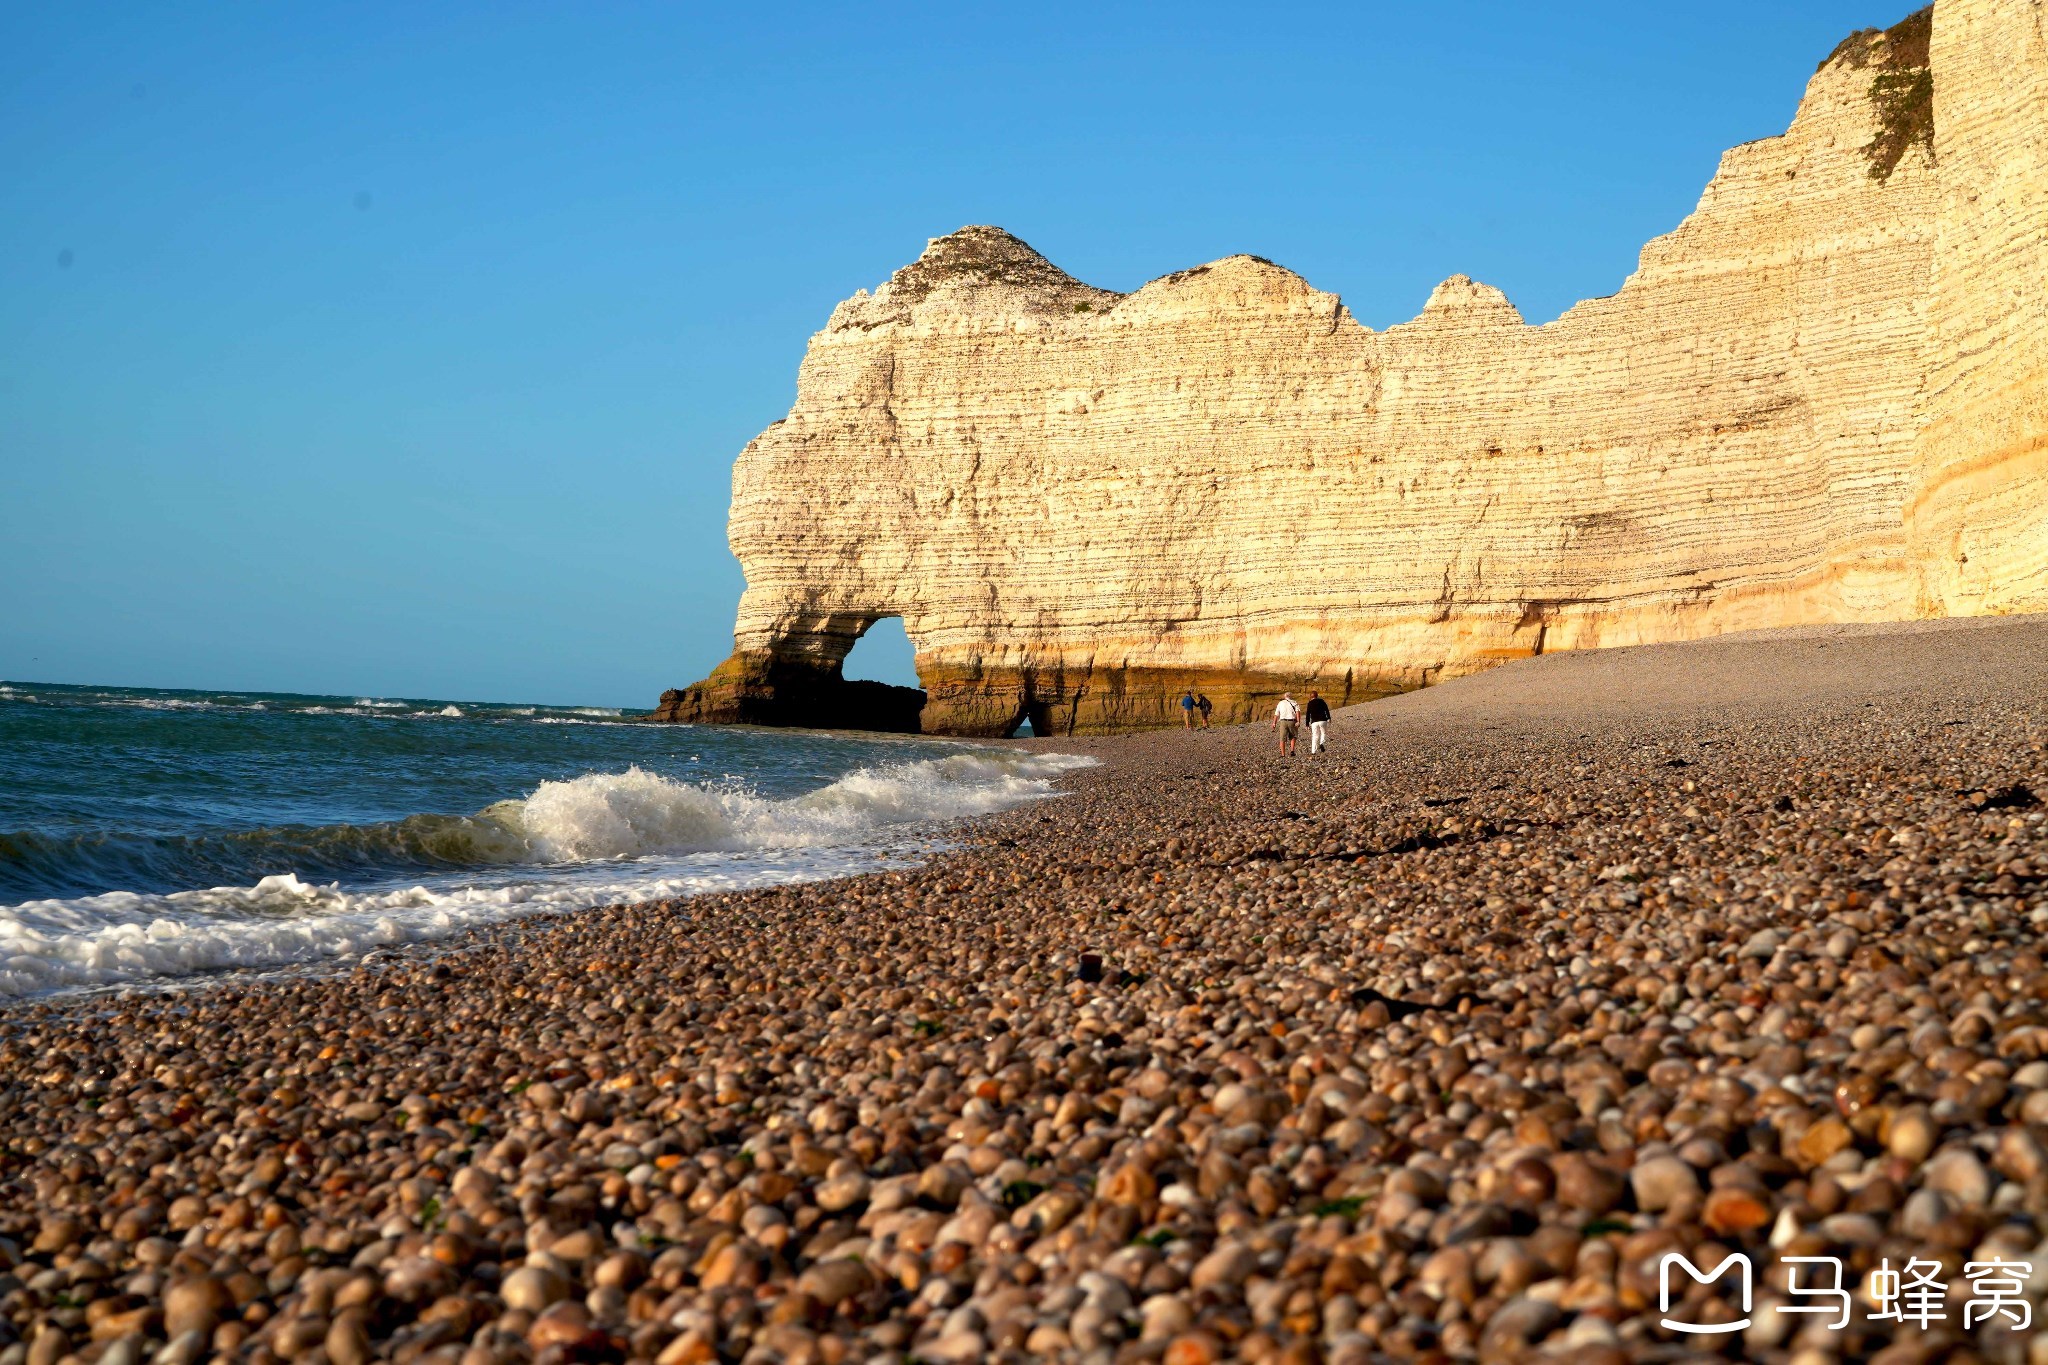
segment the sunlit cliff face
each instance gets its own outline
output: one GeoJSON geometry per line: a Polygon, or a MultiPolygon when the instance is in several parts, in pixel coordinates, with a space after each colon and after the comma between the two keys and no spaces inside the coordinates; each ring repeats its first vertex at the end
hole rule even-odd
{"type": "Polygon", "coordinates": [[[2048,62],[2035,9],[2016,0],[1944,0],[1929,26],[1857,35],[1820,67],[1788,132],[1731,150],[1685,223],[1651,243],[1622,290],[1532,328],[1499,291],[1459,275],[1439,286],[1415,320],[1375,333],[1293,273],[1256,257],[1235,256],[1117,295],[1078,283],[1001,229],[974,226],[942,238],[881,288],[841,303],[806,353],[795,407],[739,456],[729,534],[747,575],[733,660],[669,709],[681,719],[763,719],[764,700],[837,696],[839,660],[875,618],[900,614],[917,651],[926,731],[1001,734],[1025,717],[1071,732],[1177,722],[1173,701],[1194,685],[1232,719],[1261,710],[1282,688],[1312,685],[1349,702],[1543,651],[1688,638],[1755,627],[2048,608],[2048,125],[2048,62]],[[1930,79],[1932,113],[1912,102],[1930,79]]]}

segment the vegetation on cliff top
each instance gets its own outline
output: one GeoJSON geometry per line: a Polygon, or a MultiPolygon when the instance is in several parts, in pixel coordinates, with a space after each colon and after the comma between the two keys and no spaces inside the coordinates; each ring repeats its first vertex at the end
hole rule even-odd
{"type": "Polygon", "coordinates": [[[1887,29],[1865,28],[1846,37],[1821,64],[1821,69],[1840,60],[1855,69],[1876,68],[1868,93],[1877,121],[1877,135],[1864,149],[1872,178],[1886,182],[1909,150],[1917,144],[1933,157],[1934,116],[1931,47],[1933,9],[1931,5],[1918,10],[1887,29]]]}
{"type": "Polygon", "coordinates": [[[1053,265],[1022,240],[999,228],[974,224],[934,240],[918,260],[894,273],[890,284],[897,298],[921,299],[946,281],[963,278],[986,284],[1001,284],[1060,293],[1077,290],[1098,293],[1053,265]]]}

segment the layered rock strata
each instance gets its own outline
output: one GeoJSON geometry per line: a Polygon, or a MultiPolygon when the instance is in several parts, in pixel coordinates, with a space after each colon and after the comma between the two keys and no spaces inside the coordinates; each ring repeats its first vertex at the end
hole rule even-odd
{"type": "Polygon", "coordinates": [[[729,537],[747,575],[732,658],[699,687],[663,699],[668,718],[822,723],[791,699],[842,697],[841,660],[876,619],[902,616],[925,690],[921,727],[933,733],[1088,732],[1179,722],[1174,699],[1193,685],[1232,720],[1262,712],[1283,687],[1354,701],[1550,650],[1692,638],[1740,628],[2048,608],[2048,50],[2042,0],[1942,0],[1933,13],[1847,40],[1816,72],[1788,132],[1728,151],[1694,213],[1650,245],[1621,291],[1530,327],[1498,290],[1459,275],[1439,286],[1415,320],[1375,332],[1295,274],[1252,255],[1219,260],[1120,295],[1075,281],[1005,231],[973,226],[934,241],[916,263],[840,305],[807,350],[792,411],[745,448],[736,465],[729,537]]]}

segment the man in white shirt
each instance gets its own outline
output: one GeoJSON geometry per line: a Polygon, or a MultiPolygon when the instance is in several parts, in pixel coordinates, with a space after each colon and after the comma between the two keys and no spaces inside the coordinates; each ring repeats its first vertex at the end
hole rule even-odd
{"type": "Polygon", "coordinates": [[[1283,756],[1295,756],[1298,731],[1301,713],[1299,707],[1293,700],[1290,694],[1284,693],[1275,708],[1269,726],[1278,732],[1280,751],[1283,756]]]}

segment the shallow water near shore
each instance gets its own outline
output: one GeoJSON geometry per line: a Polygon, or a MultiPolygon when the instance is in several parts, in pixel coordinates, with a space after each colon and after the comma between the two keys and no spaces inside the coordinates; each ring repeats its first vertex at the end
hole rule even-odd
{"type": "Polygon", "coordinates": [[[274,967],[357,955],[380,946],[432,939],[504,918],[842,875],[903,862],[930,847],[942,822],[1044,798],[1058,773],[1089,760],[922,739],[654,725],[605,708],[333,696],[175,691],[0,683],[0,997],[184,978],[226,968],[274,967]]]}

